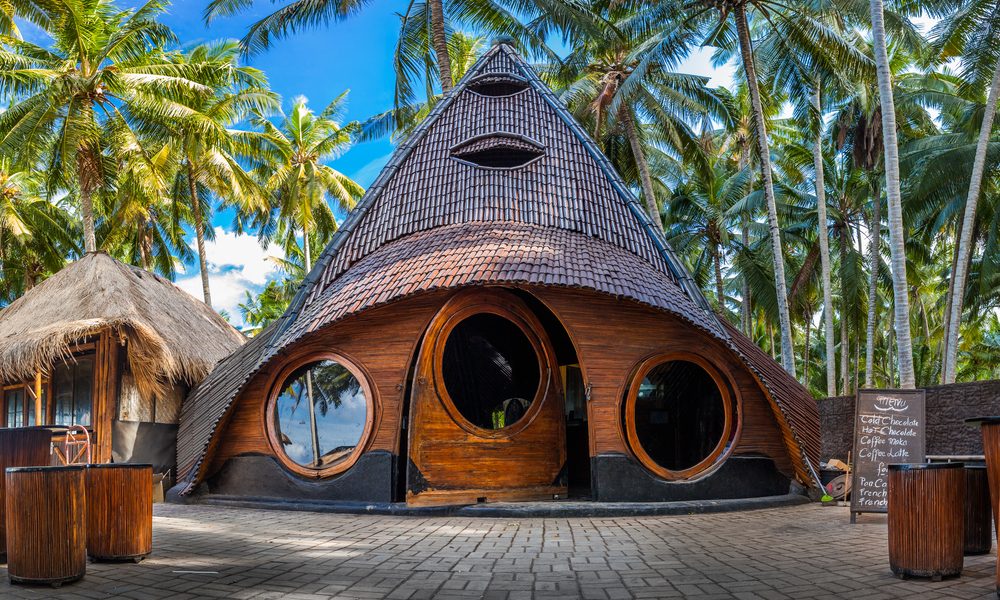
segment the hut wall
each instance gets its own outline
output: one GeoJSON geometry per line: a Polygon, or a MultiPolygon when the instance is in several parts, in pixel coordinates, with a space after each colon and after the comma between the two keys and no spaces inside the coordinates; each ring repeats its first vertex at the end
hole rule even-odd
{"type": "Polygon", "coordinates": [[[399,453],[400,426],[410,367],[427,324],[444,302],[446,294],[434,293],[372,310],[335,325],[297,344],[288,352],[277,357],[254,378],[235,402],[228,424],[222,428],[208,473],[217,475],[209,479],[209,488],[215,494],[285,497],[351,501],[391,501],[395,479],[395,457],[399,453]],[[265,414],[270,384],[276,373],[291,359],[321,351],[333,351],[351,358],[368,372],[375,409],[375,423],[365,452],[353,467],[341,475],[315,482],[288,473],[276,459],[268,441],[265,424],[265,414]]]}
{"type": "MultiPolygon", "coordinates": [[[[593,494],[599,500],[657,500],[762,496],[787,493],[792,466],[766,397],[750,372],[730,350],[693,327],[669,315],[629,302],[576,290],[531,287],[529,291],[551,309],[565,327],[576,348],[586,382],[592,386],[588,420],[593,494]],[[694,482],[669,483],[654,476],[639,463],[629,448],[622,426],[622,401],[634,366],[652,354],[676,349],[698,352],[731,375],[739,388],[742,428],[731,454],[720,468],[694,482]]],[[[388,502],[398,499],[399,457],[403,411],[415,357],[426,328],[451,293],[446,291],[429,293],[364,312],[303,339],[257,374],[242,392],[209,449],[207,490],[213,494],[310,500],[388,502]],[[310,480],[290,473],[276,458],[267,437],[265,420],[269,389],[279,371],[292,360],[318,352],[337,352],[366,369],[374,398],[375,422],[363,454],[354,466],[342,474],[321,480],[310,480]]]]}
{"type": "Polygon", "coordinates": [[[786,494],[793,468],[766,396],[753,376],[737,356],[719,342],[678,318],[631,302],[564,288],[544,288],[532,291],[558,316],[575,344],[585,380],[592,387],[588,418],[594,494],[599,500],[626,501],[716,498],[786,494]],[[644,359],[656,353],[682,350],[699,354],[732,376],[740,393],[742,428],[730,457],[718,470],[693,482],[669,483],[655,477],[642,467],[629,447],[622,425],[622,405],[632,370],[644,359]]]}

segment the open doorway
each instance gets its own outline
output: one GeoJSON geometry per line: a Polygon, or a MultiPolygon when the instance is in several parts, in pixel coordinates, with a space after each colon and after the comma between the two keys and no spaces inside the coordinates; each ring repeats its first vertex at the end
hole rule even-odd
{"type": "Polygon", "coordinates": [[[591,497],[591,469],[586,386],[575,348],[567,332],[556,315],[543,303],[526,291],[518,290],[518,294],[535,314],[543,326],[555,350],[565,404],[564,416],[566,421],[566,443],[567,459],[565,470],[569,488],[569,497],[577,499],[586,499],[591,497]]]}

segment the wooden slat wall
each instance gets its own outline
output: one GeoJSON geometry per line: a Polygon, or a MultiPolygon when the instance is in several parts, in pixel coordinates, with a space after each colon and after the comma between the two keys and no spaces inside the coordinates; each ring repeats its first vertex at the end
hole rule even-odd
{"type": "MultiPolygon", "coordinates": [[[[792,464],[766,397],[753,376],[729,349],[706,334],[672,316],[634,303],[584,291],[536,287],[529,290],[547,304],[564,324],[577,347],[587,383],[592,385],[589,423],[592,456],[606,451],[631,454],[621,428],[621,402],[632,368],[645,357],[658,352],[681,349],[700,352],[731,374],[740,388],[742,429],[734,455],[764,455],[773,458],[781,471],[792,473],[792,464]]],[[[323,350],[336,351],[352,358],[370,374],[377,412],[374,433],[366,450],[387,450],[397,454],[400,437],[399,424],[409,368],[428,323],[452,291],[426,294],[378,308],[348,319],[308,338],[274,360],[255,377],[235,402],[233,410],[208,452],[212,459],[207,474],[215,473],[231,457],[248,453],[273,454],[267,440],[264,418],[267,389],[275,370],[297,355],[323,350]]]]}
{"type": "Polygon", "coordinates": [[[376,410],[374,432],[366,450],[387,450],[397,454],[399,449],[400,433],[399,427],[408,370],[420,339],[429,321],[444,302],[445,294],[434,293],[370,311],[335,325],[294,346],[289,352],[278,356],[250,382],[245,390],[236,400],[231,415],[216,438],[216,451],[209,450],[212,461],[207,473],[214,473],[231,457],[249,453],[274,455],[267,440],[264,416],[269,384],[276,370],[280,370],[289,359],[321,350],[335,351],[352,359],[370,375],[376,410]]]}
{"type": "Polygon", "coordinates": [[[680,350],[700,353],[734,377],[742,399],[741,413],[742,429],[734,454],[760,454],[772,457],[781,471],[791,474],[792,465],[770,407],[763,392],[752,375],[729,349],[703,332],[665,313],[646,308],[632,302],[579,291],[554,288],[535,288],[534,293],[559,316],[576,345],[586,384],[592,385],[589,415],[591,455],[609,452],[631,453],[621,426],[621,405],[632,369],[644,358],[657,353],[680,350]]]}

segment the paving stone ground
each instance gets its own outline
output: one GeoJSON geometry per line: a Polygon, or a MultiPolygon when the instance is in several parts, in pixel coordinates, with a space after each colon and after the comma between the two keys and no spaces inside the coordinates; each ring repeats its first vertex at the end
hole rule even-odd
{"type": "Polygon", "coordinates": [[[895,579],[888,570],[885,516],[863,514],[858,525],[850,526],[847,509],[815,505],[708,515],[586,519],[512,519],[362,516],[159,504],[154,511],[154,555],[140,564],[89,564],[85,580],[56,589],[8,585],[5,566],[0,566],[0,598],[99,598],[172,599],[215,598],[266,599],[463,599],[514,600],[547,599],[710,598],[771,599],[993,598],[996,554],[966,558],[963,576],[940,582],[895,579]]]}

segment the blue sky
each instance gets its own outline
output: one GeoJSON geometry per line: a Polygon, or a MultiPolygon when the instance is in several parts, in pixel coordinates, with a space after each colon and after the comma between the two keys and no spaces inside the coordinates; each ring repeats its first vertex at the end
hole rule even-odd
{"type": "MultiPolygon", "coordinates": [[[[391,108],[394,82],[391,60],[398,29],[398,18],[394,11],[403,9],[403,4],[378,2],[349,20],[313,30],[301,32],[276,42],[271,50],[251,58],[247,63],[266,72],[273,89],[282,96],[286,108],[297,95],[305,95],[313,108],[321,108],[344,90],[350,90],[347,119],[362,119],[391,108]]],[[[278,274],[269,256],[280,255],[278,248],[261,249],[254,238],[236,236],[229,229],[231,215],[218,214],[214,223],[216,240],[208,246],[209,269],[215,308],[227,312],[235,325],[242,323],[237,304],[243,300],[245,291],[256,292],[278,274]]],[[[241,37],[249,24],[263,16],[276,5],[259,1],[252,11],[238,17],[220,20],[207,27],[201,16],[207,0],[176,0],[162,20],[172,28],[184,46],[217,39],[241,37]]],[[[388,160],[394,146],[386,140],[356,145],[332,165],[367,187],[388,160]]],[[[710,52],[706,50],[693,55],[679,70],[711,76],[713,85],[728,85],[732,79],[732,66],[714,70],[710,64],[710,52]]],[[[178,285],[200,299],[201,291],[197,264],[192,264],[177,279],[178,285]]]]}

